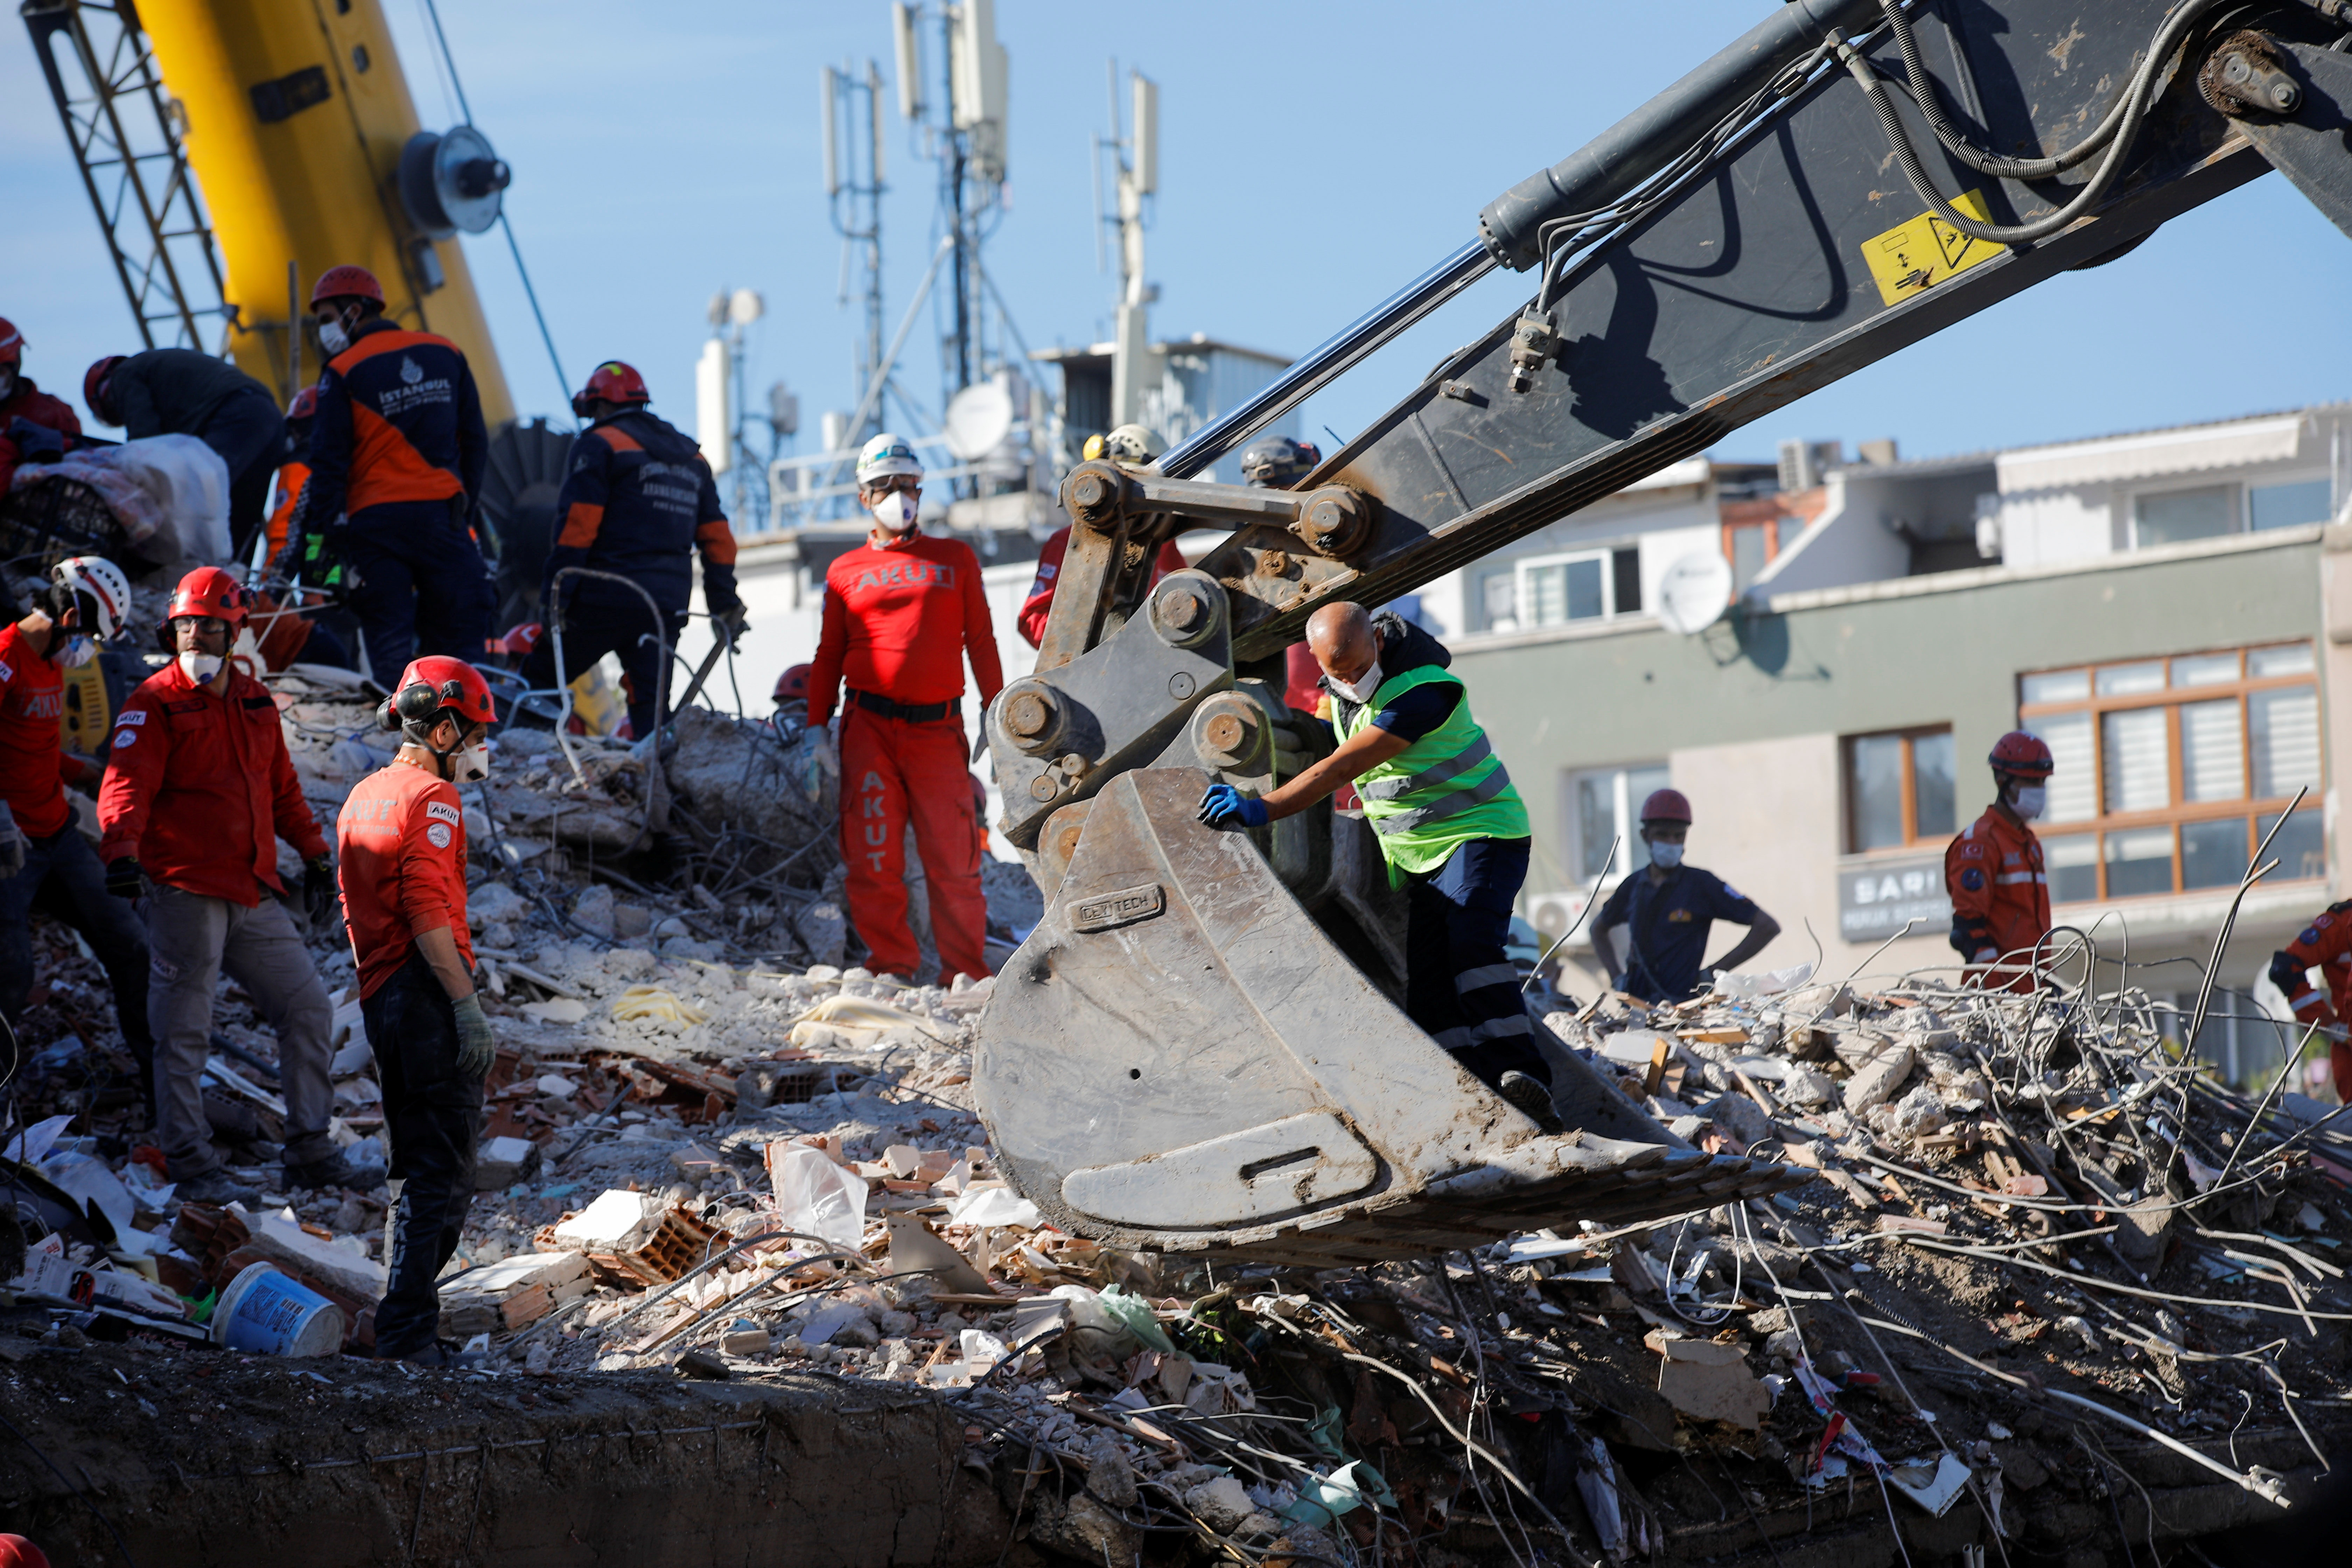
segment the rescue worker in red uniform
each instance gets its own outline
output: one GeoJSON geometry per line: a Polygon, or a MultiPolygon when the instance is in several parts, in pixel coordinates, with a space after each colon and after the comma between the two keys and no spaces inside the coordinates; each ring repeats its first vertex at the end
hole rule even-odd
{"type": "Polygon", "coordinates": [[[245,590],[224,570],[203,566],[184,577],[168,603],[160,635],[175,659],[140,686],[119,713],[98,806],[109,892],[144,901],[151,958],[149,1019],[157,1044],[156,1087],[162,1147],[184,1199],[215,1205],[259,1197],[230,1179],[212,1142],[202,1095],[218,977],[223,969],[247,991],[276,1033],[285,1110],[284,1179],[295,1188],[379,1186],[383,1170],[352,1163],[331,1139],[330,1003],[301,932],[282,903],[276,842],[282,837],[303,857],[305,910],[312,930],[323,930],[333,910],[334,883],[326,842],[303,797],[270,692],[226,657],[247,612],[245,590]]]}
{"type": "Polygon", "coordinates": [[[86,837],[79,830],[63,786],[97,779],[97,766],[62,749],[63,680],[58,669],[86,665],[95,655],[94,645],[120,635],[131,605],[129,580],[118,567],[99,557],[72,557],[53,567],[45,605],[0,628],[0,1015],[13,1029],[25,1011],[35,977],[29,917],[37,903],[80,933],[108,974],[121,1031],[141,1070],[142,1092],[152,1123],[152,1039],[148,1022],[148,957],[145,936],[132,910],[106,893],[104,871],[86,837]]]}
{"type": "Polygon", "coordinates": [[[666,710],[671,664],[651,635],[659,632],[673,653],[686,627],[694,579],[692,557],[700,555],[705,604],[717,632],[732,644],[746,626],[735,580],[736,546],[709,468],[695,441],[649,412],[650,394],[637,371],[619,361],[601,364],[572,403],[575,415],[592,423],[574,442],[556,506],[559,531],[547,558],[541,601],[550,626],[561,616],[567,668],[558,679],[553,635],[541,636],[520,668],[530,687],[553,689],[594,665],[608,652],[617,653],[625,673],[632,735],[646,737],[666,710]],[[576,567],[627,577],[647,590],[664,619],[654,625],[644,595],[621,584],[585,576],[556,583],[559,572],[576,567]]]}
{"type": "Polygon", "coordinates": [[[2329,1041],[2332,1080],[2339,1100],[2352,1105],[2352,1037],[2344,1021],[2352,1015],[2352,901],[2335,902],[2310,922],[2287,947],[2273,953],[2269,976],[2287,999],[2298,1022],[2317,1026],[2320,1035],[2329,1041]],[[2310,984],[2308,970],[2320,968],[2326,983],[2324,990],[2310,984]]]}
{"type": "Polygon", "coordinates": [[[75,447],[82,432],[79,418],[68,404],[39,389],[21,370],[26,342],[19,330],[6,319],[0,317],[0,496],[6,493],[18,463],[31,458],[35,452],[58,455],[75,447]],[[22,420],[28,428],[17,430],[17,422],[22,420]]]}
{"type": "Polygon", "coordinates": [[[2028,824],[2045,810],[2047,781],[2055,767],[2050,749],[2040,738],[2021,731],[2002,735],[1988,757],[1998,790],[1996,801],[1948,847],[1945,866],[1947,889],[1954,910],[1950,943],[1967,963],[1966,977],[1990,989],[2029,992],[2036,988],[2032,967],[2036,949],[2053,927],[2042,847],[2028,824]]]}
{"type": "Polygon", "coordinates": [[[476,668],[461,659],[428,656],[410,665],[380,711],[381,722],[404,737],[394,761],[356,784],[338,816],[341,879],[366,1032],[378,1064],[394,1192],[388,1284],[374,1319],[376,1357],[445,1365],[452,1357],[436,1334],[439,1307],[435,1280],[457,1247],[475,1188],[474,1160],[484,1110],[484,1084],[495,1058],[495,1039],[476,992],[467,910],[466,837],[457,784],[488,777],[487,733],[495,711],[487,685],[476,668]]]}
{"type": "Polygon", "coordinates": [[[310,445],[310,475],[293,531],[317,531],[339,555],[346,570],[349,604],[360,625],[371,674],[388,688],[416,652],[482,658],[495,607],[489,576],[468,522],[486,472],[488,436],[476,384],[462,351],[444,337],[403,329],[385,317],[383,288],[364,268],[340,265],[320,275],[311,298],[322,348],[331,356],[322,374],[310,445]]]}
{"type": "Polygon", "coordinates": [[[837,558],[828,569],[820,641],[809,682],[808,723],[821,728],[832,718],[843,684],[847,688],[838,741],[843,846],[850,920],[870,951],[869,969],[914,980],[919,952],[908,922],[908,894],[904,879],[904,837],[911,820],[924,872],[942,984],[960,972],[978,979],[991,973],[984,952],[985,903],[981,882],[982,828],[973,800],[961,713],[964,662],[968,657],[983,712],[1003,683],[977,556],[961,540],[927,538],[916,525],[922,469],[908,442],[886,433],[868,441],[856,466],[860,500],[875,520],[866,544],[837,558]]]}
{"type": "MultiPolygon", "coordinates": [[[[1066,525],[1054,532],[1041,548],[1036,576],[1016,616],[1016,630],[1033,647],[1040,646],[1054,600],[1072,530],[1066,525]]],[[[1108,458],[1124,467],[1139,468],[1155,461],[1165,451],[1165,443],[1145,426],[1132,424],[1120,426],[1105,437],[1089,437],[1082,454],[1087,460],[1108,458]]],[[[1151,584],[1156,585],[1167,574],[1185,569],[1187,563],[1172,537],[1161,544],[1155,559],[1151,584]]]]}

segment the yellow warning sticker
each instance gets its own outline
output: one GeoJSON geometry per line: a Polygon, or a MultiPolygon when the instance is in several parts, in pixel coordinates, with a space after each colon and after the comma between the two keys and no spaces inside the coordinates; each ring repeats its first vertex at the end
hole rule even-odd
{"type": "MultiPolygon", "coordinates": [[[[1969,268],[2004,253],[2006,247],[1966,236],[1932,213],[1925,213],[1864,242],[1861,247],[1885,303],[1891,306],[1969,268]]],[[[1950,203],[1957,211],[1979,223],[1991,221],[1979,190],[1970,190],[1950,203]]]]}

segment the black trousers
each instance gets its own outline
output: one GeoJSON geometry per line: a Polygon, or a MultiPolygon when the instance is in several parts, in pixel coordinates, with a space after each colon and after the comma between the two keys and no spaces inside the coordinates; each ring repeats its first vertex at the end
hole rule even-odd
{"type": "Polygon", "coordinates": [[[1475,839],[1463,843],[1437,870],[1407,876],[1407,1015],[1466,1070],[1494,1088],[1507,1071],[1518,1070],[1549,1084],[1550,1073],[1536,1045],[1521,994],[1519,974],[1505,952],[1513,904],[1526,876],[1530,840],[1475,839]]]}
{"type": "Polygon", "coordinates": [[[376,1310],[374,1352],[379,1359],[400,1359],[428,1350],[437,1342],[437,1275],[457,1249],[473,1195],[477,1146],[483,1118],[483,1085],[459,1070],[453,1005],[420,952],[412,947],[407,963],[362,1004],[363,1021],[379,1068],[394,1200],[387,1289],[376,1310]]]}
{"type": "Polygon", "coordinates": [[[0,879],[0,1013],[13,1028],[21,1017],[36,977],[28,918],[37,910],[62,920],[83,936],[107,973],[114,998],[119,1029],[138,1065],[142,1096],[152,1113],[153,1103],[153,1041],[147,1012],[150,963],[145,932],[131,902],[107,894],[104,872],[90,844],[70,822],[55,836],[29,840],[26,866],[13,877],[0,879]]]}
{"type": "MultiPolygon", "coordinates": [[[[657,698],[666,704],[674,654],[688,619],[684,611],[666,612],[667,626],[662,628],[673,658],[666,664],[652,637],[656,629],[646,605],[640,600],[617,605],[594,601],[580,595],[563,613],[564,684],[595,665],[608,652],[616,653],[627,683],[627,706],[633,737],[643,740],[656,723],[657,698]]],[[[527,657],[520,673],[532,689],[547,689],[558,686],[552,628],[527,657]]]]}

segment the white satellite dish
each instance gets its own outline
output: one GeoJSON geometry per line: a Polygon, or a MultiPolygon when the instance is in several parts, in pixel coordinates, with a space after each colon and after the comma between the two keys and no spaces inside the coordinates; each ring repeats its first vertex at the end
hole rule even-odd
{"type": "Polygon", "coordinates": [[[1731,564],[1720,552],[1702,550],[1683,555],[1670,565],[1659,584],[1656,613],[1663,626],[1684,637],[1696,634],[1719,620],[1733,600],[1734,581],[1731,564]]]}
{"type": "Polygon", "coordinates": [[[943,436],[950,451],[961,461],[976,461],[992,450],[1008,436],[1014,418],[1013,402],[1004,387],[993,381],[974,384],[957,393],[945,411],[943,436]]]}

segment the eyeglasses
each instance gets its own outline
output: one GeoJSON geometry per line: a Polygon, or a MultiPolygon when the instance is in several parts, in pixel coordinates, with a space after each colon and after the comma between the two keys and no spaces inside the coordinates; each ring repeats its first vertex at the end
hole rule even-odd
{"type": "Polygon", "coordinates": [[[919,494],[921,485],[920,477],[912,475],[893,475],[871,481],[864,487],[867,493],[877,497],[893,493],[919,494]]]}
{"type": "Polygon", "coordinates": [[[199,635],[208,637],[225,636],[228,629],[227,622],[216,616],[183,616],[172,617],[171,624],[176,634],[179,628],[193,625],[199,635]]]}

